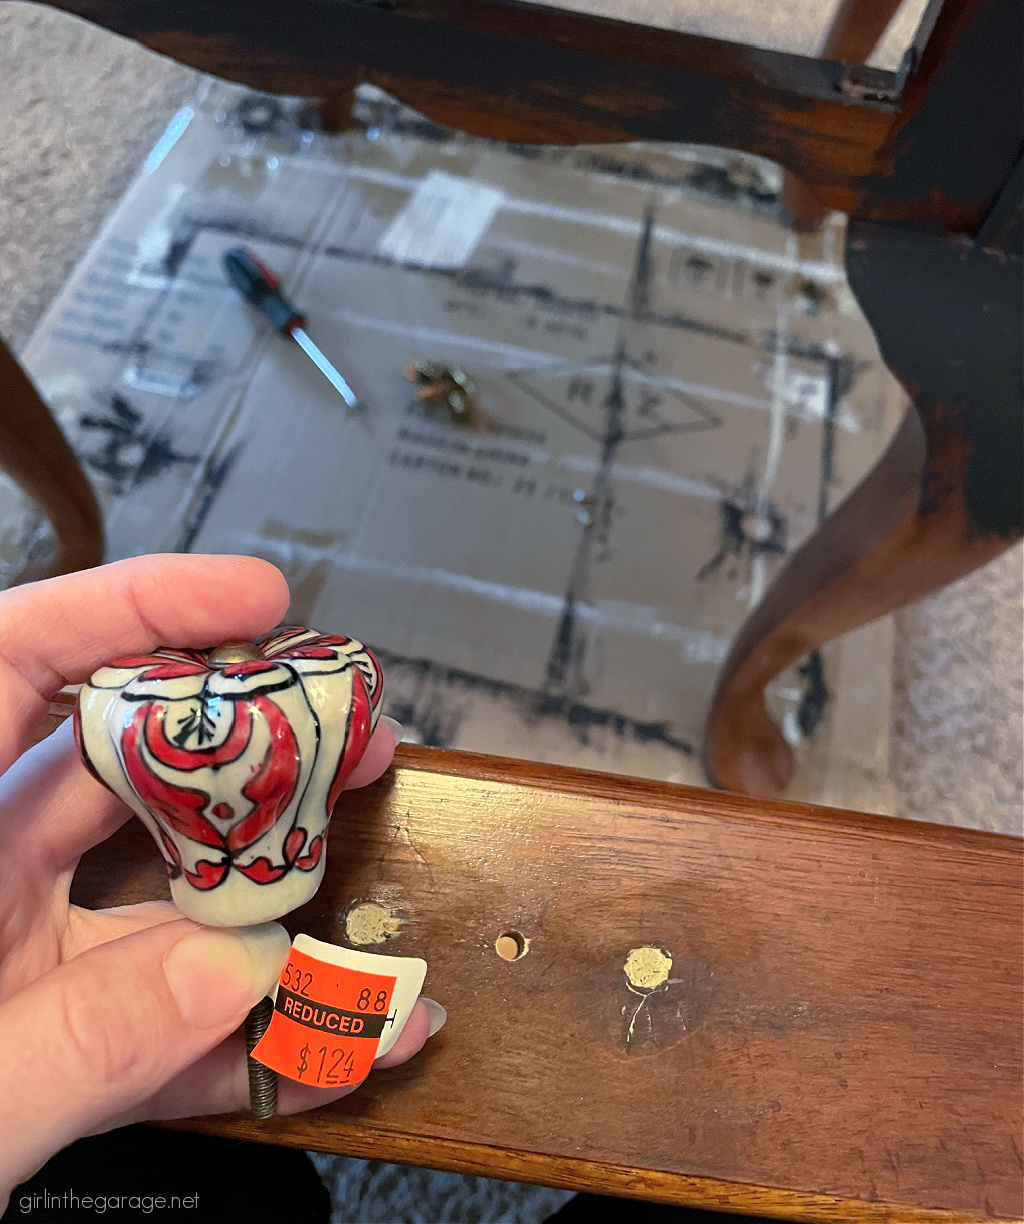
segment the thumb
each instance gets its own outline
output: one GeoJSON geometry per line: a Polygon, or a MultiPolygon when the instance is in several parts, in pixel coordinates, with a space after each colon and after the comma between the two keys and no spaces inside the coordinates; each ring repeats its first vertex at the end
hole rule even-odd
{"type": "Polygon", "coordinates": [[[250,1008],[272,988],[286,960],[291,938],[278,922],[237,929],[211,929],[180,919],[142,930],[94,947],[47,973],[0,1006],[0,1133],[5,1136],[0,1162],[0,1196],[35,1172],[50,1156],[81,1135],[98,1130],[127,1109],[139,1104],[237,1028],[250,1008]]]}

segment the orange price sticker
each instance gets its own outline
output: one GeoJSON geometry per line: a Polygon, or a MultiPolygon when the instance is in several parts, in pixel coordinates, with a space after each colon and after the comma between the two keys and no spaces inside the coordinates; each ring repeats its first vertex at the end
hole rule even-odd
{"type": "MultiPolygon", "coordinates": [[[[328,963],[293,946],[279,983],[273,1016],[269,1027],[253,1051],[253,1057],[268,1068],[299,1082],[327,1089],[358,1084],[366,1077],[382,1044],[405,1020],[392,1005],[397,977],[341,964],[328,963]]],[[[350,961],[363,955],[332,948],[335,953],[344,953],[350,961]]],[[[372,955],[364,959],[377,962],[393,959],[372,955]]]]}

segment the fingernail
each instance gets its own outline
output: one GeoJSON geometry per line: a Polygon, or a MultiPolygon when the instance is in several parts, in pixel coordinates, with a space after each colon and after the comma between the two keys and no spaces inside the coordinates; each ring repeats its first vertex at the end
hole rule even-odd
{"type": "Polygon", "coordinates": [[[403,741],[405,730],[402,724],[395,719],[386,715],[382,715],[380,720],[388,726],[392,733],[396,746],[403,741]]]}
{"type": "Polygon", "coordinates": [[[447,1013],[445,1008],[434,1000],[421,996],[421,1000],[427,1009],[429,1022],[428,1037],[435,1035],[444,1025],[447,1019],[447,1013]]]}
{"type": "Polygon", "coordinates": [[[164,958],[165,979],[186,1024],[196,1028],[218,1027],[235,1019],[269,992],[278,978],[285,962],[291,942],[288,933],[278,922],[268,922],[258,925],[233,929],[202,928],[187,935],[171,948],[164,958]]]}

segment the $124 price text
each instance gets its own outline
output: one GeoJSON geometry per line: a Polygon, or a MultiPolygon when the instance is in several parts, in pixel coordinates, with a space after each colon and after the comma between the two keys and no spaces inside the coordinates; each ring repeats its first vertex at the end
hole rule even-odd
{"type": "Polygon", "coordinates": [[[396,979],[391,976],[362,972],[318,961],[293,948],[280,980],[271,1024],[253,1055],[258,1061],[297,1081],[329,1088],[360,1083],[370,1070],[385,1028],[397,1022],[397,1012],[388,1013],[396,979]]]}

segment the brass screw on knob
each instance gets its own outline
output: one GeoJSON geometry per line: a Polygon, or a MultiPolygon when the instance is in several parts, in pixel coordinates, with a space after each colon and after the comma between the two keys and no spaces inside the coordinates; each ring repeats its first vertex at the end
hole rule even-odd
{"type": "Polygon", "coordinates": [[[227,642],[207,652],[207,663],[214,667],[224,667],[237,663],[261,661],[266,659],[266,655],[262,649],[253,642],[245,641],[227,642]]]}

